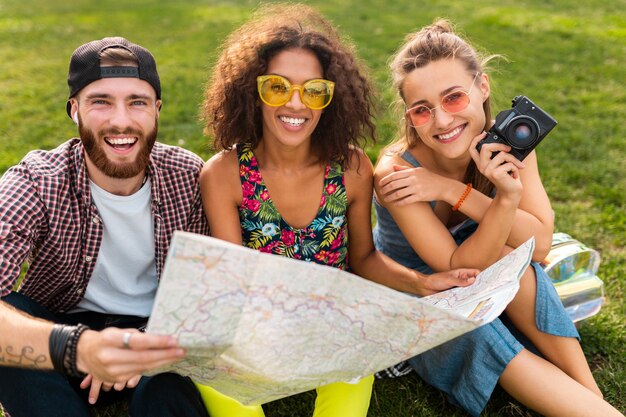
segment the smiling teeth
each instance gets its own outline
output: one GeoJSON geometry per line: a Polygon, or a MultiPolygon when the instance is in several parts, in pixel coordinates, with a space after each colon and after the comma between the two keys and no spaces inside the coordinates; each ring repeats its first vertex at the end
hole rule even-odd
{"type": "Polygon", "coordinates": [[[113,145],[131,144],[135,143],[137,139],[135,138],[118,138],[112,139],[114,138],[107,138],[107,141],[113,145]]]}
{"type": "Polygon", "coordinates": [[[439,139],[443,140],[447,140],[453,137],[459,133],[462,129],[462,127],[459,127],[450,132],[451,133],[437,135],[439,139]]]}
{"type": "Polygon", "coordinates": [[[299,126],[303,124],[306,120],[307,119],[301,118],[296,118],[280,116],[280,120],[285,123],[294,126],[299,126]]]}

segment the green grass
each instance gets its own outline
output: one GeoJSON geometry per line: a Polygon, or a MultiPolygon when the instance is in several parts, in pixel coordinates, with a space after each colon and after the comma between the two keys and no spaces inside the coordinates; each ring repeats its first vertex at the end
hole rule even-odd
{"type": "MultiPolygon", "coordinates": [[[[501,61],[492,75],[496,110],[509,107],[512,96],[522,93],[532,98],[560,122],[538,149],[543,181],[553,202],[557,228],[601,251],[602,261],[599,274],[606,284],[607,301],[599,314],[580,325],[583,348],[606,399],[623,412],[626,408],[626,309],[625,304],[626,268],[626,212],[625,208],[626,182],[626,85],[626,1],[579,0],[476,0],[471,2],[394,0],[381,7],[381,2],[372,0],[318,0],[306,2],[315,6],[339,26],[343,34],[354,41],[380,91],[380,111],[377,123],[380,143],[367,151],[374,160],[381,146],[393,136],[396,124],[388,108],[394,97],[389,85],[386,61],[407,33],[441,16],[451,18],[473,42],[492,53],[504,54],[510,62],[501,61]]],[[[163,85],[164,106],[161,114],[160,141],[188,147],[206,159],[211,154],[197,117],[201,91],[221,40],[250,15],[256,1],[176,1],[138,0],[131,2],[75,0],[69,3],[40,0],[0,0],[0,173],[15,163],[30,149],[53,147],[75,134],[75,127],[65,113],[67,65],[73,49],[86,41],[112,35],[122,35],[149,48],[157,58],[163,85]]],[[[461,412],[446,403],[442,395],[411,376],[397,380],[376,382],[369,416],[463,416],[461,412]]],[[[268,417],[311,415],[313,396],[309,393],[268,404],[266,410],[268,417]]],[[[483,415],[488,417],[533,415],[499,390],[483,415]]],[[[100,416],[117,417],[123,410],[111,409],[101,412],[100,416]]]]}

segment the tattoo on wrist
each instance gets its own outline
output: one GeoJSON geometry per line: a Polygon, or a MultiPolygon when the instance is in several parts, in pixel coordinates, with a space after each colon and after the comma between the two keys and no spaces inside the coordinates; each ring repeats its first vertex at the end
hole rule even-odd
{"type": "Polygon", "coordinates": [[[10,366],[17,366],[33,368],[42,368],[43,364],[46,362],[47,358],[45,354],[36,354],[35,349],[31,346],[24,346],[20,351],[12,346],[0,346],[0,363],[10,366]]]}

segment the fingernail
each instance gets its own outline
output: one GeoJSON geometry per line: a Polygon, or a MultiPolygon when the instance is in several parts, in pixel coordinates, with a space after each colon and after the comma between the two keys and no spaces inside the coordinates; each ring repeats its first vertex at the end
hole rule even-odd
{"type": "Polygon", "coordinates": [[[93,403],[94,405],[96,401],[95,398],[91,397],[89,397],[89,403],[93,405],[93,403]]]}

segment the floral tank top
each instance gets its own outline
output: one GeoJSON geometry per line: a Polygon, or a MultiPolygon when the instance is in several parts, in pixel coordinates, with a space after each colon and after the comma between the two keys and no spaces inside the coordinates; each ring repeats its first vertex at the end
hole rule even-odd
{"type": "Polygon", "coordinates": [[[339,164],[328,164],[325,169],[323,190],[317,215],[309,225],[300,229],[294,228],[284,221],[274,204],[261,176],[256,158],[249,145],[238,145],[237,149],[239,164],[239,173],[242,187],[243,199],[239,211],[243,245],[261,251],[348,270],[348,234],[346,218],[347,202],[343,171],[339,164]]]}

